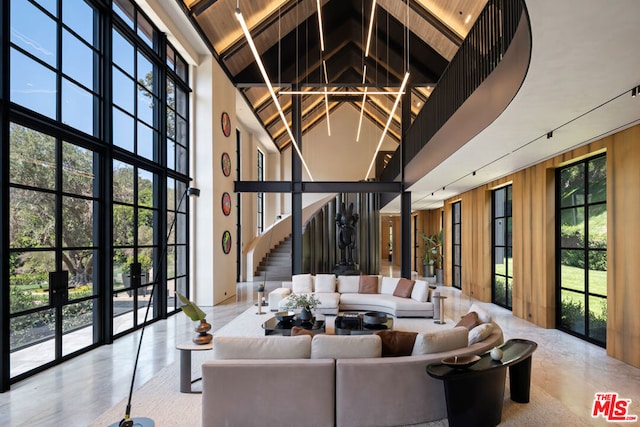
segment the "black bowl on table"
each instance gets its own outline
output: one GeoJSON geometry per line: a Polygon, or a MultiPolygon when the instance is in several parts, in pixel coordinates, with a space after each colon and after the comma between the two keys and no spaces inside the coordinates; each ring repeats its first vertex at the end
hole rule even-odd
{"type": "Polygon", "coordinates": [[[295,315],[295,312],[291,311],[282,311],[280,312],[276,312],[275,315],[276,319],[280,321],[281,322],[290,322],[294,319],[295,315]]]}
{"type": "Polygon", "coordinates": [[[481,358],[477,355],[471,355],[469,356],[452,356],[441,360],[441,363],[452,368],[459,369],[465,369],[473,365],[478,362],[481,358]]]}
{"type": "Polygon", "coordinates": [[[387,322],[387,314],[379,312],[368,312],[363,315],[363,322],[368,325],[379,325],[383,324],[387,322]]]}

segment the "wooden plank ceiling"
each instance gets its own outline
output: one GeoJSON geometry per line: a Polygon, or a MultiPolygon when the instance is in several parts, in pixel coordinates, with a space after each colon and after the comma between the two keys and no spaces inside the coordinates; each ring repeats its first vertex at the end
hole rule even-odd
{"type": "MultiPolygon", "coordinates": [[[[369,91],[397,91],[409,63],[412,119],[416,116],[451,59],[488,0],[407,0],[377,0],[370,52],[366,59],[364,54],[371,13],[372,0],[321,0],[325,51],[321,51],[316,0],[183,0],[196,24],[207,38],[236,86],[242,91],[278,147],[282,150],[291,142],[265,85],[235,14],[238,5],[248,26],[274,88],[286,91],[297,85],[303,90],[321,90],[325,82],[322,61],[326,62],[329,91],[364,91],[363,71],[366,64],[366,85],[369,91]]],[[[364,115],[379,127],[384,129],[395,98],[395,94],[366,96],[364,115]]],[[[304,95],[302,99],[303,119],[303,135],[325,118],[324,95],[304,95]]],[[[345,102],[360,112],[362,96],[329,96],[330,112],[345,102]]],[[[399,143],[401,133],[400,108],[398,108],[388,131],[389,136],[399,143]]],[[[291,95],[281,94],[279,101],[291,126],[291,95]]]]}

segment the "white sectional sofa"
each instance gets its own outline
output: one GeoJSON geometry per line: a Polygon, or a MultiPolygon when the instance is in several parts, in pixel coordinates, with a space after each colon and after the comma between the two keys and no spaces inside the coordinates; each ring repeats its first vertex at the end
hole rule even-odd
{"type": "Polygon", "coordinates": [[[341,311],[379,311],[399,317],[433,317],[434,309],[431,299],[431,289],[426,281],[395,278],[377,275],[347,276],[336,276],[332,274],[302,274],[293,276],[291,282],[283,282],[283,287],[272,291],[269,295],[269,306],[272,311],[283,311],[287,302],[288,295],[292,293],[313,293],[321,302],[315,311],[324,314],[337,314],[341,311]]]}
{"type": "Polygon", "coordinates": [[[290,426],[392,426],[418,424],[445,418],[447,413],[443,383],[427,375],[426,366],[450,356],[480,354],[502,344],[504,340],[502,330],[484,314],[479,318],[490,321],[476,325],[459,326],[430,333],[414,333],[402,331],[386,331],[372,335],[319,335],[247,337],[213,336],[213,358],[202,365],[203,387],[202,426],[262,426],[267,425],[290,426]]]}

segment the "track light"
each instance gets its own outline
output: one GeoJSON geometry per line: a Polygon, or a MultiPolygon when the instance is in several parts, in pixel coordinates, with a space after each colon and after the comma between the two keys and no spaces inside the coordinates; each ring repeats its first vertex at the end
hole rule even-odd
{"type": "Polygon", "coordinates": [[[546,137],[547,139],[551,139],[553,136],[553,131],[549,131],[546,135],[546,137]]]}
{"type": "Polygon", "coordinates": [[[285,128],[300,159],[311,181],[313,181],[313,178],[305,161],[294,136],[289,126],[281,106],[276,95],[265,68],[263,64],[248,28],[239,8],[237,8],[235,12],[237,20],[239,21],[248,44],[253,54],[260,71],[274,103],[285,128]]]}
{"type": "Polygon", "coordinates": [[[372,5],[368,33],[365,52],[365,57],[368,57],[369,53],[372,35],[374,21],[376,4],[376,0],[373,0],[372,5]]]}
{"type": "Polygon", "coordinates": [[[634,87],[632,90],[631,95],[634,99],[636,96],[638,91],[638,87],[634,87]]]}
{"type": "Polygon", "coordinates": [[[370,174],[372,169],[375,162],[376,157],[380,149],[383,142],[396,110],[409,78],[410,73],[407,71],[402,82],[401,86],[400,91],[397,96],[384,129],[382,133],[378,144],[373,156],[367,172],[365,176],[365,181],[370,174]]]}
{"type": "Polygon", "coordinates": [[[476,176],[476,171],[473,171],[472,174],[472,176],[476,176]]]}

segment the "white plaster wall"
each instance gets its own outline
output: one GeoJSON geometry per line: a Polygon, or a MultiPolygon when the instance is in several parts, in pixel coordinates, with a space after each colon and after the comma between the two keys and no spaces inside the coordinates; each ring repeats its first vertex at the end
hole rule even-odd
{"type": "MultiPolygon", "coordinates": [[[[363,122],[359,142],[356,142],[357,130],[359,119],[359,111],[347,104],[343,104],[330,114],[331,136],[328,137],[326,119],[319,123],[303,137],[302,146],[302,152],[315,181],[359,181],[364,179],[383,131],[365,118],[363,122]]],[[[398,145],[386,135],[380,151],[394,151],[398,145]]],[[[373,171],[369,177],[374,176],[373,171]]]]}
{"type": "Polygon", "coordinates": [[[195,241],[194,249],[192,253],[195,282],[193,286],[196,303],[204,305],[215,305],[236,294],[236,242],[238,238],[236,231],[235,201],[233,202],[231,215],[225,216],[221,209],[221,200],[224,192],[228,192],[234,201],[233,184],[236,166],[235,151],[235,129],[237,124],[235,110],[235,89],[226,76],[217,62],[210,56],[198,66],[194,74],[194,96],[193,125],[195,138],[192,142],[193,168],[194,185],[200,186],[201,192],[192,212],[192,237],[195,241]],[[232,161],[232,175],[225,178],[221,168],[221,157],[224,152],[229,153],[232,161]],[[221,124],[221,118],[223,111],[230,115],[232,132],[228,138],[223,135],[221,124]],[[222,237],[225,230],[231,231],[232,247],[229,254],[224,254],[222,247],[222,237]]]}

